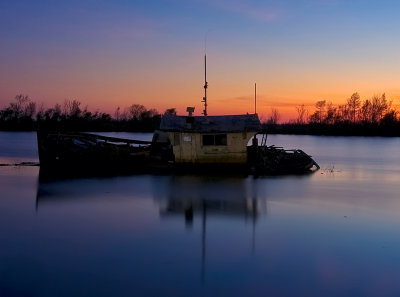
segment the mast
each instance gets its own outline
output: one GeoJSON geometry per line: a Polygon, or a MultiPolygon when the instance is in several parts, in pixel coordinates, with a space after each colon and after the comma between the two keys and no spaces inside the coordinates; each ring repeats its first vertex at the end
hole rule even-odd
{"type": "Polygon", "coordinates": [[[256,102],[256,84],[255,82],[254,96],[254,113],[256,114],[257,113],[256,110],[257,107],[256,102]]]}
{"type": "Polygon", "coordinates": [[[204,96],[202,102],[204,102],[204,106],[203,115],[206,116],[207,116],[207,89],[208,85],[206,76],[207,72],[206,63],[206,55],[204,56],[205,70],[205,74],[204,79],[205,77],[204,90],[204,96]]]}

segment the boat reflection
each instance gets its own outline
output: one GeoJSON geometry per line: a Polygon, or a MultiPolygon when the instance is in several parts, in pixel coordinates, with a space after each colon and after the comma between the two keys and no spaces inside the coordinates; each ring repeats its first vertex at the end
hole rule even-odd
{"type": "Polygon", "coordinates": [[[171,176],[168,183],[165,194],[162,194],[159,188],[155,188],[156,192],[154,196],[158,201],[160,209],[160,213],[161,217],[181,215],[185,217],[185,221],[188,226],[192,225],[193,220],[196,215],[223,216],[242,218],[246,220],[256,220],[259,214],[265,207],[265,199],[263,204],[257,198],[257,190],[256,186],[257,180],[252,178],[235,177],[203,176],[171,176]]]}
{"type": "Polygon", "coordinates": [[[110,178],[81,178],[46,181],[39,180],[37,190],[36,201],[38,208],[42,203],[77,202],[90,199],[95,201],[105,197],[112,198],[117,202],[121,197],[135,199],[153,199],[157,204],[160,210],[161,217],[183,214],[189,223],[197,213],[207,212],[207,215],[240,217],[246,219],[256,219],[261,209],[265,206],[265,202],[257,200],[257,179],[240,177],[207,176],[162,176],[135,175],[131,176],[122,176],[110,178]]]}
{"type": "MultiPolygon", "coordinates": [[[[184,216],[186,226],[190,228],[193,224],[195,218],[201,219],[201,280],[203,284],[205,281],[207,246],[206,240],[207,230],[207,221],[208,217],[230,217],[242,219],[246,221],[250,221],[252,225],[252,235],[251,250],[253,254],[255,250],[255,235],[256,221],[259,215],[266,211],[266,200],[257,200],[257,179],[251,178],[231,178],[211,176],[207,177],[189,176],[173,176],[170,181],[166,199],[159,199],[160,213],[161,217],[166,218],[172,216],[184,216]]],[[[162,197],[162,195],[156,194],[155,197],[162,197]]]]}
{"type": "MultiPolygon", "coordinates": [[[[89,201],[94,204],[101,204],[106,200],[112,202],[115,206],[122,205],[130,200],[133,204],[135,199],[151,199],[151,180],[148,176],[142,175],[137,175],[133,176],[124,176],[112,177],[90,178],[58,179],[44,181],[39,179],[36,198],[36,206],[39,208],[45,205],[55,205],[59,203],[61,207],[67,204],[77,204],[89,201]]],[[[160,177],[154,177],[155,180],[160,177]]]]}
{"type": "MultiPolygon", "coordinates": [[[[128,218],[136,226],[140,226],[140,232],[147,230],[150,220],[158,220],[160,225],[169,223],[167,219],[182,216],[187,227],[198,233],[199,245],[199,266],[201,283],[205,283],[206,269],[207,249],[211,249],[215,241],[210,241],[207,248],[207,231],[214,232],[213,222],[226,219],[243,220],[250,225],[248,231],[249,242],[248,247],[249,255],[255,252],[256,224],[257,220],[262,213],[266,211],[266,199],[257,199],[257,189],[259,180],[249,177],[203,176],[165,176],[135,175],[122,177],[108,178],[74,179],[43,182],[39,181],[36,200],[36,208],[38,212],[43,206],[46,211],[42,213],[47,216],[49,211],[57,214],[61,212],[70,214],[76,217],[80,214],[90,216],[90,220],[96,222],[95,228],[108,229],[108,225],[121,226],[120,229],[112,229],[118,233],[124,232],[125,225],[120,223],[128,218]],[[192,227],[197,219],[199,228],[192,227]],[[160,214],[155,216],[155,212],[160,214]]],[[[242,238],[243,234],[238,234],[238,238],[242,238]]],[[[132,229],[128,227],[129,233],[132,229]]]]}

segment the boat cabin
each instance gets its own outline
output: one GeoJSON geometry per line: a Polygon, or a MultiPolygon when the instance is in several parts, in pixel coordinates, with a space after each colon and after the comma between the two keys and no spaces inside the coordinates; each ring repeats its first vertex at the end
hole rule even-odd
{"type": "Polygon", "coordinates": [[[169,115],[162,118],[160,126],[161,133],[158,137],[167,136],[172,147],[176,163],[209,164],[246,164],[247,160],[247,145],[249,141],[256,133],[260,131],[260,122],[257,114],[234,115],[218,116],[192,116],[190,111],[188,116],[177,116],[169,115]]]}

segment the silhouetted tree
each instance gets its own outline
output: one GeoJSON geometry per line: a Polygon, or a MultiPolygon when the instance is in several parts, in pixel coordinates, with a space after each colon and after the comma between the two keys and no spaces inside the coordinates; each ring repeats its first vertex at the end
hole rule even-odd
{"type": "Polygon", "coordinates": [[[326,115],[324,119],[323,118],[323,122],[330,125],[334,124],[337,120],[337,110],[330,101],[326,106],[326,115]]]}
{"type": "Polygon", "coordinates": [[[372,99],[372,122],[376,123],[382,119],[388,108],[388,102],[387,102],[385,93],[381,95],[383,96],[374,96],[372,99]]]}
{"type": "Polygon", "coordinates": [[[360,109],[360,118],[361,122],[367,123],[372,121],[372,105],[370,101],[370,100],[367,99],[362,105],[360,109]]]}
{"type": "Polygon", "coordinates": [[[151,110],[146,110],[141,114],[141,118],[144,119],[152,118],[159,115],[158,111],[155,109],[149,109],[151,110]]]}
{"type": "Polygon", "coordinates": [[[278,124],[280,117],[279,111],[277,109],[273,108],[271,110],[271,114],[267,122],[267,124],[271,125],[275,125],[278,124]]]}
{"type": "Polygon", "coordinates": [[[177,115],[176,108],[170,108],[165,110],[164,115],[176,116],[177,115]]]}
{"type": "Polygon", "coordinates": [[[310,122],[315,123],[322,123],[324,118],[324,114],[326,101],[324,100],[322,101],[317,101],[317,103],[315,105],[317,110],[310,116],[310,122]]]}
{"type": "Polygon", "coordinates": [[[143,105],[137,104],[133,104],[128,108],[129,112],[130,119],[136,120],[140,120],[141,119],[143,114],[147,111],[145,107],[143,105]]]}
{"type": "Polygon", "coordinates": [[[361,103],[360,99],[360,95],[356,92],[357,93],[353,93],[349,99],[347,101],[347,105],[349,109],[351,116],[351,120],[354,124],[356,121],[356,115],[361,103]]]}
{"type": "Polygon", "coordinates": [[[305,124],[308,116],[308,110],[306,109],[304,104],[303,104],[296,106],[297,116],[296,123],[299,124],[305,124]]]}
{"type": "Polygon", "coordinates": [[[119,121],[121,117],[120,108],[119,106],[118,106],[115,111],[114,114],[114,118],[118,121],[119,121]]]}
{"type": "Polygon", "coordinates": [[[80,102],[76,100],[71,100],[67,99],[64,101],[63,108],[63,114],[66,118],[75,119],[80,117],[82,112],[82,111],[80,108],[81,102],[80,102]]]}
{"type": "Polygon", "coordinates": [[[395,124],[397,121],[397,112],[394,110],[390,110],[384,115],[381,121],[382,124],[387,126],[391,126],[395,124]]]}

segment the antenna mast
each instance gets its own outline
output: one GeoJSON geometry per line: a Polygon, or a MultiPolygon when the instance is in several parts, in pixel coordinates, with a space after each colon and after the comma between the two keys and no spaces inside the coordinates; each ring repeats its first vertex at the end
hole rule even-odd
{"type": "Polygon", "coordinates": [[[208,85],[206,75],[207,75],[206,60],[206,53],[204,57],[205,69],[205,75],[204,92],[204,96],[202,102],[204,102],[204,106],[203,115],[206,116],[207,116],[207,89],[208,85]]]}
{"type": "Polygon", "coordinates": [[[254,104],[254,113],[256,114],[257,113],[256,110],[257,107],[256,102],[257,102],[256,99],[256,84],[255,82],[254,96],[254,101],[255,99],[254,104]]]}

